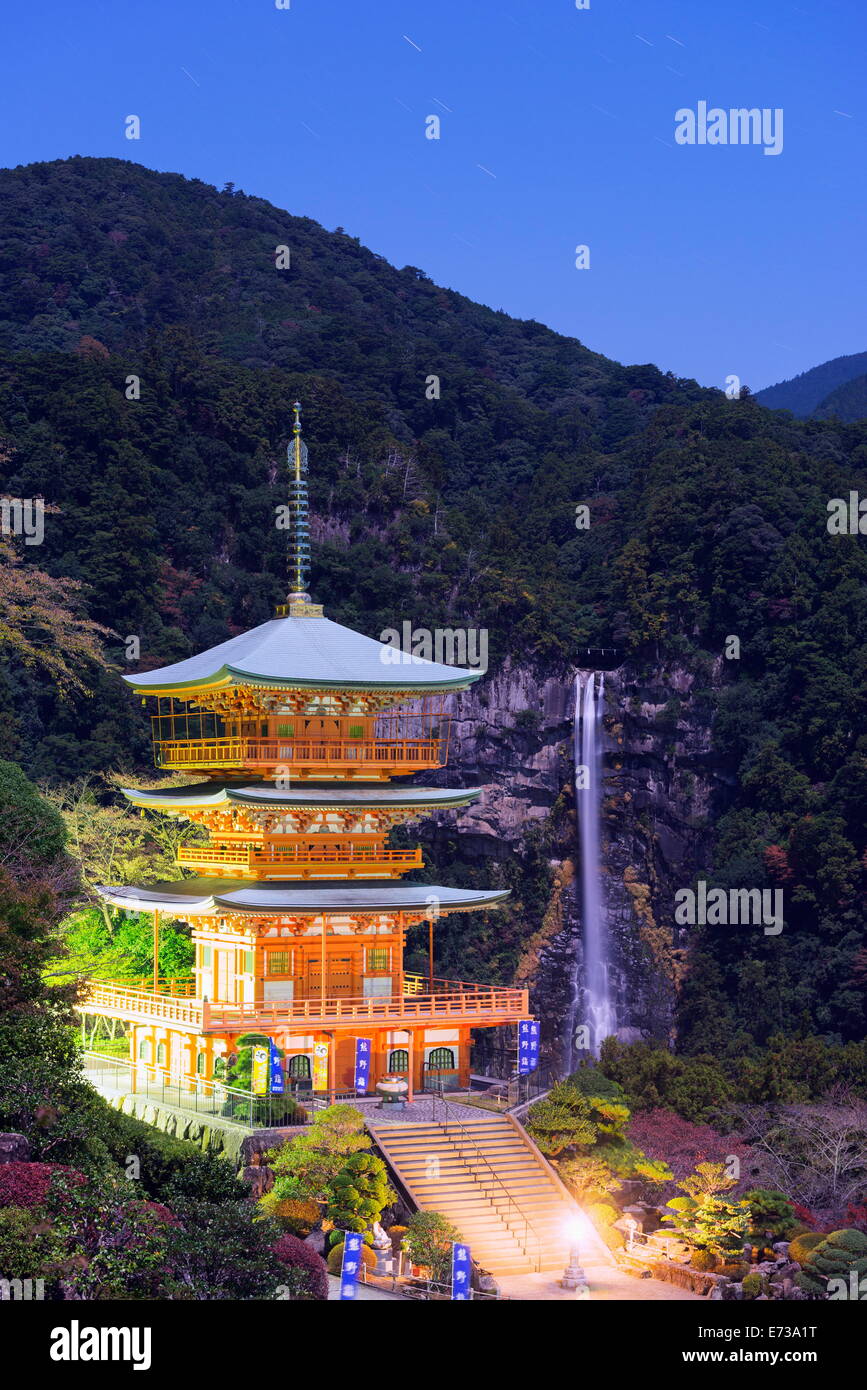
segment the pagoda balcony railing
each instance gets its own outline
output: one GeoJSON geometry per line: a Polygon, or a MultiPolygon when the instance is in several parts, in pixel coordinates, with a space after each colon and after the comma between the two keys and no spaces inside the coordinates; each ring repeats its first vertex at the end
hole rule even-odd
{"type": "Polygon", "coordinates": [[[154,741],[155,761],[158,767],[219,769],[233,767],[255,769],[269,769],[286,766],[300,770],[309,767],[356,771],[364,769],[421,770],[444,766],[448,740],[438,738],[352,739],[285,740],[277,738],[218,737],[197,739],[159,740],[154,741]]]}
{"type": "Polygon", "coordinates": [[[201,1033],[245,1031],[250,1025],[327,1027],[378,1026],[400,1027],[404,1025],[445,1022],[477,1026],[522,1020],[529,1017],[528,990],[435,979],[425,993],[362,997],[336,997],[315,995],[305,999],[237,1002],[209,1002],[200,998],[170,997],[109,982],[91,981],[76,1007],[81,1011],[134,1021],[180,1027],[201,1033]]]}
{"type": "Polygon", "coordinates": [[[398,868],[402,871],[423,867],[423,855],[420,848],[403,850],[355,843],[340,845],[325,843],[320,845],[265,847],[238,845],[200,846],[183,846],[178,849],[177,862],[182,867],[230,867],[263,871],[297,866],[340,865],[372,867],[377,864],[387,868],[398,868]]]}

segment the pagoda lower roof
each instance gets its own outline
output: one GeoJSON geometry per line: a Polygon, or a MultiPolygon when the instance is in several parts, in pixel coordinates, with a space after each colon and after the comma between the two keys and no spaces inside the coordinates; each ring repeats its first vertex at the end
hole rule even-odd
{"type": "Polygon", "coordinates": [[[209,782],[151,789],[122,788],[124,796],[136,806],[157,810],[179,810],[237,804],[276,808],[367,809],[445,809],[468,805],[481,795],[480,789],[452,789],[413,786],[401,787],[355,784],[343,786],[278,788],[273,782],[238,784],[209,782]]]}
{"type": "Polygon", "coordinates": [[[330,881],[319,882],[314,886],[287,886],[279,882],[252,884],[248,881],[235,879],[196,878],[138,886],[97,886],[98,893],[112,905],[132,911],[151,912],[162,909],[181,917],[218,915],[222,912],[257,916],[271,914],[306,916],[377,913],[402,910],[416,912],[429,909],[433,898],[437,912],[465,911],[493,906],[509,896],[508,890],[472,890],[424,884],[400,885],[391,880],[355,886],[350,882],[330,881]]]}
{"type": "Polygon", "coordinates": [[[464,689],[478,679],[483,672],[434,662],[370,638],[323,617],[291,616],[273,619],[190,658],[122,679],[142,694],[222,690],[230,686],[251,685],[269,688],[294,688],[358,690],[430,691],[464,689]]]}

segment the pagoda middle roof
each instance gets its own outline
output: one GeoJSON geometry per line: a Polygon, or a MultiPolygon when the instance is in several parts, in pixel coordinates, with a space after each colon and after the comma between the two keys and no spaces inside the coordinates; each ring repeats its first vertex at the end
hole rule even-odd
{"type": "Polygon", "coordinates": [[[418,912],[433,908],[434,913],[469,910],[493,906],[509,896],[508,890],[475,890],[424,884],[398,884],[390,880],[355,886],[352,882],[330,881],[317,882],[315,886],[290,886],[278,882],[253,884],[239,879],[196,878],[138,886],[97,885],[97,892],[112,905],[134,911],[166,910],[180,917],[218,915],[220,911],[260,915],[272,914],[305,916],[374,913],[405,910],[418,912]]]}
{"type": "Polygon", "coordinates": [[[323,617],[290,616],[273,619],[194,656],[157,669],[122,678],[136,690],[144,694],[203,689],[216,690],[246,684],[278,688],[410,690],[414,691],[464,689],[480,677],[484,672],[430,661],[366,636],[323,617]]]}
{"type": "Polygon", "coordinates": [[[242,784],[209,781],[192,785],[149,789],[123,788],[123,794],[135,805],[156,810],[170,810],[238,804],[277,808],[366,809],[445,809],[467,805],[480,796],[480,789],[452,789],[417,786],[400,787],[357,784],[333,787],[297,786],[282,789],[269,782],[242,784]]]}

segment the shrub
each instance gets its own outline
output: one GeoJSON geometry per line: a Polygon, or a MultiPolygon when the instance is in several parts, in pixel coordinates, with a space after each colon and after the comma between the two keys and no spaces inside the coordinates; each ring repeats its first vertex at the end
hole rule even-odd
{"type": "Polygon", "coordinates": [[[613,1173],[608,1164],[599,1158],[588,1154],[566,1157],[559,1161],[558,1170],[561,1178],[583,1205],[592,1199],[596,1200],[618,1189],[621,1184],[621,1178],[613,1173]]]}
{"type": "MultiPolygon", "coordinates": [[[[345,1242],[342,1240],[334,1246],[329,1253],[327,1261],[327,1269],[329,1273],[339,1276],[341,1272],[344,1247],[345,1242]]],[[[367,1245],[362,1245],[361,1250],[363,1263],[368,1270],[375,1269],[377,1260],[372,1250],[367,1245]]]]}
{"type": "Polygon", "coordinates": [[[393,1254],[397,1255],[401,1252],[402,1245],[407,1233],[407,1227],[402,1225],[394,1224],[388,1230],[388,1235],[391,1237],[393,1254]]]}
{"type": "Polygon", "coordinates": [[[274,1222],[256,1219],[256,1207],[249,1202],[215,1204],[197,1202],[188,1204],[178,1213],[182,1223],[181,1229],[167,1228],[167,1253],[160,1267],[178,1292],[171,1295],[202,1300],[272,1299],[279,1285],[286,1283],[286,1269],[274,1249],[281,1235],[274,1222]]]}
{"type": "Polygon", "coordinates": [[[612,1225],[619,1217],[619,1212],[613,1205],[606,1203],[592,1203],[586,1212],[597,1228],[601,1230],[612,1225]]]}
{"type": "Polygon", "coordinates": [[[197,1200],[217,1204],[241,1201],[250,1196],[250,1190],[247,1184],[237,1178],[230,1163],[224,1158],[200,1152],[185,1153],[176,1160],[167,1179],[158,1185],[159,1194],[169,1206],[188,1200],[197,1200]]]}
{"type": "Polygon", "coordinates": [[[590,1102],[573,1087],[566,1083],[557,1083],[546,1097],[530,1106],[527,1117],[527,1129],[540,1151],[548,1157],[556,1157],[568,1149],[593,1144],[597,1135],[591,1119],[592,1107],[590,1102]]]}
{"type": "Polygon", "coordinates": [[[46,1264],[53,1264],[59,1253],[56,1242],[46,1222],[42,1221],[31,1211],[18,1207],[8,1206],[0,1209],[0,1277],[7,1279],[21,1279],[41,1277],[46,1264]]]}
{"type": "Polygon", "coordinates": [[[273,1217],[281,1228],[295,1237],[305,1237],[322,1222],[322,1211],[319,1203],[309,1200],[281,1198],[270,1192],[259,1201],[259,1208],[265,1215],[273,1217]]]}
{"type": "Polygon", "coordinates": [[[847,1290],[852,1274],[859,1281],[867,1272],[867,1235],[854,1229],[847,1228],[833,1232],[808,1252],[800,1274],[796,1275],[796,1281],[801,1288],[815,1296],[824,1296],[827,1292],[828,1280],[842,1280],[847,1290]]]}
{"type": "Polygon", "coordinates": [[[285,1234],[273,1245],[273,1251],[286,1270],[285,1282],[291,1293],[292,1300],[305,1301],[327,1301],[329,1291],[326,1262],[309,1246],[292,1234],[285,1234]]]}
{"type": "Polygon", "coordinates": [[[718,1257],[707,1250],[700,1249],[693,1252],[690,1261],[691,1266],[695,1269],[701,1272],[709,1272],[715,1270],[719,1262],[718,1257]]]}
{"type": "Polygon", "coordinates": [[[274,1192],[281,1198],[313,1199],[331,1196],[331,1186],[351,1155],[369,1150],[372,1142],[365,1130],[364,1117],[356,1108],[344,1103],[327,1107],[302,1134],[283,1145],[268,1157],[275,1175],[274,1192]]]}
{"type": "Polygon", "coordinates": [[[30,1210],[43,1206],[51,1186],[52,1178],[55,1173],[67,1176],[80,1182],[84,1182],[83,1176],[73,1170],[54,1163],[15,1161],[10,1163],[0,1164],[0,1207],[16,1207],[30,1210]]]}
{"type": "Polygon", "coordinates": [[[612,1080],[596,1067],[588,1065],[581,1067],[569,1076],[565,1084],[575,1090],[589,1102],[591,1108],[590,1119],[598,1134],[598,1140],[609,1141],[622,1141],[625,1127],[630,1117],[623,1090],[617,1082],[612,1080]]]}
{"type": "Polygon", "coordinates": [[[744,1200],[749,1204],[751,1221],[749,1237],[753,1243],[771,1245],[775,1242],[789,1239],[794,1233],[797,1226],[793,1205],[781,1192],[767,1189],[753,1189],[745,1194],[744,1200]]]}
{"type": "Polygon", "coordinates": [[[405,1246],[414,1264],[431,1268],[434,1280],[445,1283],[450,1276],[450,1268],[453,1242],[460,1240],[459,1232],[442,1214],[434,1211],[417,1211],[409,1218],[405,1246]]]}
{"type": "Polygon", "coordinates": [[[761,1274],[757,1272],[750,1272],[743,1277],[742,1285],[744,1298],[749,1299],[753,1299],[759,1297],[763,1292],[765,1287],[763,1278],[761,1274]]]}
{"type": "Polygon", "coordinates": [[[378,1220],[393,1195],[388,1183],[387,1170],[382,1160],[370,1153],[358,1152],[347,1156],[342,1167],[330,1184],[330,1198],[327,1214],[334,1224],[344,1230],[363,1232],[378,1220]]]}
{"type": "Polygon", "coordinates": [[[107,1122],[99,1131],[112,1158],[124,1167],[130,1154],[139,1158],[141,1185],[149,1195],[163,1199],[170,1206],[179,1201],[196,1200],[213,1203],[236,1202],[250,1196],[248,1186],[237,1179],[230,1163],[224,1157],[204,1153],[196,1144],[168,1135],[148,1124],[111,1109],[107,1122]]]}
{"type": "Polygon", "coordinates": [[[809,1253],[826,1238],[815,1231],[798,1235],[790,1242],[788,1254],[790,1260],[803,1266],[806,1262],[809,1253]]]}

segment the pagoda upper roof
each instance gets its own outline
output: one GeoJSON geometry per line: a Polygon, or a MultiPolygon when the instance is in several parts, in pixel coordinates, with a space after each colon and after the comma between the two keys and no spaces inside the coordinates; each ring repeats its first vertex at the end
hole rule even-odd
{"type": "Polygon", "coordinates": [[[480,796],[480,789],[449,789],[419,786],[395,787],[378,784],[357,784],[321,787],[299,785],[289,788],[279,788],[272,782],[240,784],[207,782],[179,787],[175,786],[146,790],[123,788],[123,794],[135,805],[156,810],[176,810],[236,804],[276,808],[367,809],[445,809],[467,805],[480,796]]]}
{"type": "Polygon", "coordinates": [[[305,615],[275,618],[199,654],[154,670],[122,678],[142,694],[202,690],[218,690],[237,685],[322,689],[366,689],[426,691],[465,689],[484,672],[441,664],[402,651],[322,617],[305,615]]]}
{"type": "Polygon", "coordinates": [[[424,884],[397,884],[391,880],[355,886],[351,882],[325,881],[312,886],[288,886],[278,882],[252,884],[248,881],[235,879],[196,878],[141,886],[98,886],[97,890],[104,899],[115,906],[133,911],[151,912],[162,909],[182,918],[219,915],[221,911],[256,916],[270,914],[307,916],[374,913],[400,911],[423,912],[434,903],[433,916],[445,912],[464,911],[493,906],[509,896],[508,890],[473,890],[424,884]]]}

